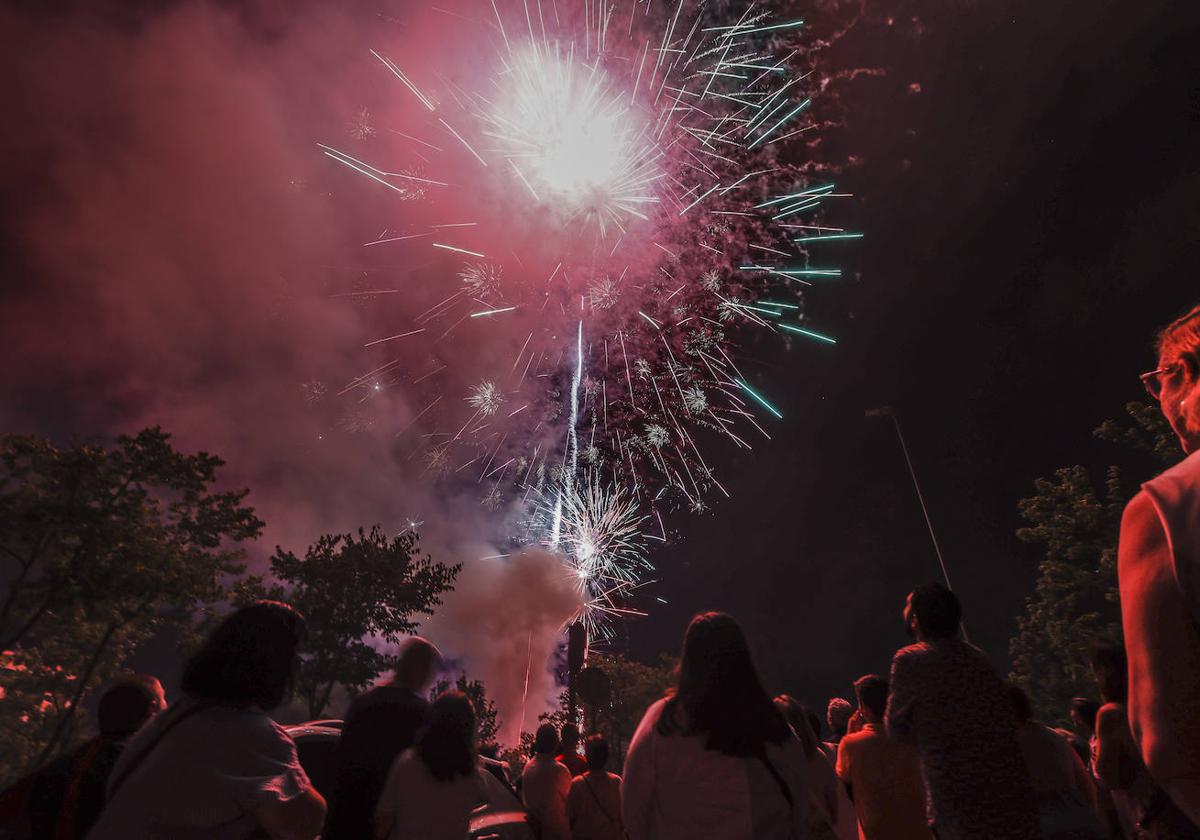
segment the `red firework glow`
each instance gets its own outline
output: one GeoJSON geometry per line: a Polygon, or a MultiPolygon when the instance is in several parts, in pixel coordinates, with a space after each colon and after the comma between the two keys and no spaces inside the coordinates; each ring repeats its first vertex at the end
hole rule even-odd
{"type": "Polygon", "coordinates": [[[398,209],[403,222],[366,242],[433,265],[422,289],[393,290],[426,301],[419,316],[387,324],[386,335],[364,342],[382,361],[342,390],[368,396],[391,387],[422,394],[421,426],[408,432],[431,478],[479,484],[482,504],[504,522],[511,543],[538,541],[564,553],[591,610],[586,617],[619,611],[646,567],[642,526],[662,529],[661,509],[682,505],[701,512],[711,491],[725,491],[703,454],[703,443],[720,436],[739,448],[781,414],[738,368],[731,336],[739,324],[834,343],[803,321],[803,287],[840,275],[839,269],[810,265],[808,249],[823,239],[856,237],[815,220],[835,185],[810,183],[782,151],[801,132],[810,102],[799,60],[803,22],[749,7],[730,19],[680,3],[673,7],[549,9],[531,5],[470,21],[445,15],[434,26],[446,60],[410,66],[372,50],[404,104],[391,118],[402,121],[371,160],[322,144],[326,156],[408,202],[398,209]],[[421,341],[430,356],[429,368],[404,372],[387,360],[392,340],[421,341]],[[451,394],[439,374],[451,369],[468,390],[451,394]],[[466,334],[476,353],[460,354],[454,346],[466,334]]]}

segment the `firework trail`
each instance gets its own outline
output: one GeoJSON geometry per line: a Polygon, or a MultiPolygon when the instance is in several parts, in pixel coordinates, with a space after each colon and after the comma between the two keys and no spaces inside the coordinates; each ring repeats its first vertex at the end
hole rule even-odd
{"type": "Polygon", "coordinates": [[[803,58],[804,21],[753,4],[728,14],[711,5],[524,1],[518,5],[490,3],[489,13],[469,20],[445,12],[448,48],[445,66],[407,65],[382,47],[370,53],[410,107],[403,124],[384,131],[365,107],[352,123],[352,137],[390,143],[371,158],[322,143],[323,154],[379,190],[417,206],[422,220],[387,229],[363,246],[393,249],[424,270],[419,290],[430,302],[420,315],[365,343],[382,361],[341,390],[367,398],[380,388],[401,387],[422,395],[425,407],[402,431],[432,479],[478,484],[481,503],[506,521],[513,543],[534,541],[559,551],[585,599],[584,618],[602,631],[605,617],[630,612],[633,594],[650,569],[645,541],[667,537],[661,513],[681,508],[702,512],[713,492],[727,494],[702,453],[718,438],[743,449],[782,415],[767,392],[738,368],[736,340],[747,328],[824,345],[837,341],[804,316],[804,288],[836,281],[842,272],[824,258],[841,243],[862,235],[822,223],[825,206],[842,195],[833,183],[814,182],[787,151],[808,128],[810,73],[803,58]],[[394,341],[421,341],[429,354],[428,368],[409,372],[387,356],[394,341]],[[440,374],[452,367],[475,381],[464,394],[446,393],[440,374]],[[468,333],[488,348],[468,358],[455,349],[455,338],[468,333]]]}

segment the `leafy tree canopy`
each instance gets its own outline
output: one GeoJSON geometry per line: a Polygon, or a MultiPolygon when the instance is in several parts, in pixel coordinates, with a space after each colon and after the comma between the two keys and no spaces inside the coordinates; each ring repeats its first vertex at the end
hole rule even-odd
{"type": "Polygon", "coordinates": [[[186,635],[227,596],[225,580],[244,571],[241,542],[257,537],[264,525],[244,503],[248,490],[214,491],[221,459],[205,453],[183,454],[172,448],[169,435],[157,427],[117,438],[114,446],[76,445],[61,449],[45,438],[20,435],[0,436],[0,573],[4,594],[0,607],[0,667],[3,671],[4,703],[0,704],[0,736],[6,748],[0,751],[0,779],[7,779],[47,760],[69,743],[80,724],[79,703],[88,691],[112,678],[134,647],[169,624],[186,635]]]}
{"type": "Polygon", "coordinates": [[[395,657],[379,649],[397,643],[417,629],[417,615],[429,615],[441,604],[440,595],[450,589],[462,565],[448,566],[419,555],[418,536],[410,530],[389,539],[377,525],[368,532],[323,535],[308,549],[302,559],[278,546],[270,561],[271,574],[279,583],[267,584],[261,576],[251,576],[237,586],[240,603],[262,597],[286,601],[298,609],[307,619],[308,636],[302,649],[297,688],[311,718],[321,718],[337,683],[355,692],[367,688],[385,671],[394,667],[395,657]]]}
{"type": "Polygon", "coordinates": [[[1019,502],[1020,513],[1026,524],[1016,532],[1019,539],[1039,547],[1042,553],[1034,594],[1028,600],[1009,648],[1013,661],[1012,679],[1029,693],[1038,716],[1047,721],[1066,723],[1071,697],[1097,694],[1090,672],[1090,647],[1098,637],[1121,638],[1117,574],[1117,547],[1122,510],[1142,482],[1180,458],[1179,446],[1157,407],[1141,403],[1128,403],[1125,421],[1108,420],[1093,432],[1096,438],[1116,445],[1121,463],[1108,466],[1100,482],[1086,466],[1078,465],[1057,470],[1052,479],[1036,479],[1034,495],[1019,502]]]}

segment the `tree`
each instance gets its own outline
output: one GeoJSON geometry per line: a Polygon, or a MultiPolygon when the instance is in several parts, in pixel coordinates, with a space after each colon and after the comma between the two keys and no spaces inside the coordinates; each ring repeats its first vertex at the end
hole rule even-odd
{"type": "Polygon", "coordinates": [[[419,556],[418,537],[411,530],[389,540],[377,525],[368,533],[324,535],[308,548],[303,559],[278,547],[270,561],[271,573],[280,583],[265,584],[262,576],[251,576],[238,585],[239,602],[265,597],[289,602],[307,618],[308,636],[303,647],[296,691],[306,701],[310,718],[319,718],[328,705],[334,686],[340,684],[354,692],[363,690],[394,665],[395,657],[381,652],[370,640],[395,645],[418,628],[414,614],[431,615],[434,607],[441,605],[440,594],[450,590],[461,565],[447,566],[419,556]]]}
{"type": "Polygon", "coordinates": [[[91,689],[111,678],[133,649],[168,624],[187,634],[226,597],[225,580],[244,571],[240,543],[257,536],[264,525],[243,502],[248,490],[212,492],[222,460],[206,453],[185,455],[172,448],[169,435],[157,427],[117,438],[114,448],[82,445],[60,450],[43,437],[12,435],[0,436],[0,565],[5,593],[0,606],[0,669],[4,676],[0,721],[1,755],[0,780],[41,764],[68,745],[81,723],[80,702],[91,689]]]}
{"type": "Polygon", "coordinates": [[[609,743],[613,766],[619,772],[633,736],[647,708],[662,697],[674,681],[677,662],[674,658],[664,655],[656,665],[646,665],[614,653],[602,654],[593,652],[588,662],[588,666],[601,668],[609,678],[611,688],[610,703],[595,710],[595,728],[604,734],[609,743]]]}
{"type": "Polygon", "coordinates": [[[1018,618],[1018,634],[1009,642],[1013,664],[1012,679],[1029,693],[1037,714],[1046,721],[1065,722],[1071,697],[1096,694],[1090,670],[1090,647],[1097,637],[1121,638],[1116,556],[1122,510],[1140,483],[1181,456],[1169,428],[1156,407],[1132,402],[1125,409],[1130,422],[1107,421],[1092,433],[1100,440],[1119,445],[1122,464],[1108,466],[1103,483],[1094,480],[1092,471],[1081,465],[1059,469],[1052,479],[1035,480],[1035,494],[1019,502],[1019,511],[1027,524],[1016,532],[1019,539],[1042,548],[1034,596],[1027,599],[1024,614],[1018,618]],[[1127,480],[1132,473],[1138,482],[1127,480]]]}
{"type": "Polygon", "coordinates": [[[439,680],[430,692],[430,702],[443,693],[452,689],[462,692],[470,699],[476,713],[478,743],[483,744],[495,743],[500,723],[496,707],[487,697],[485,686],[478,680],[469,681],[465,674],[459,674],[453,686],[449,681],[439,680]]]}

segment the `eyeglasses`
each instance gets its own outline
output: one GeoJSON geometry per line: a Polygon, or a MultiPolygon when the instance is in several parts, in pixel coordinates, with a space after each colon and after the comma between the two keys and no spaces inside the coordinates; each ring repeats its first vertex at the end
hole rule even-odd
{"type": "Polygon", "coordinates": [[[1155,399],[1159,399],[1162,389],[1162,377],[1178,370],[1181,366],[1179,362],[1176,362],[1157,369],[1140,375],[1139,377],[1148,394],[1155,399]]]}

